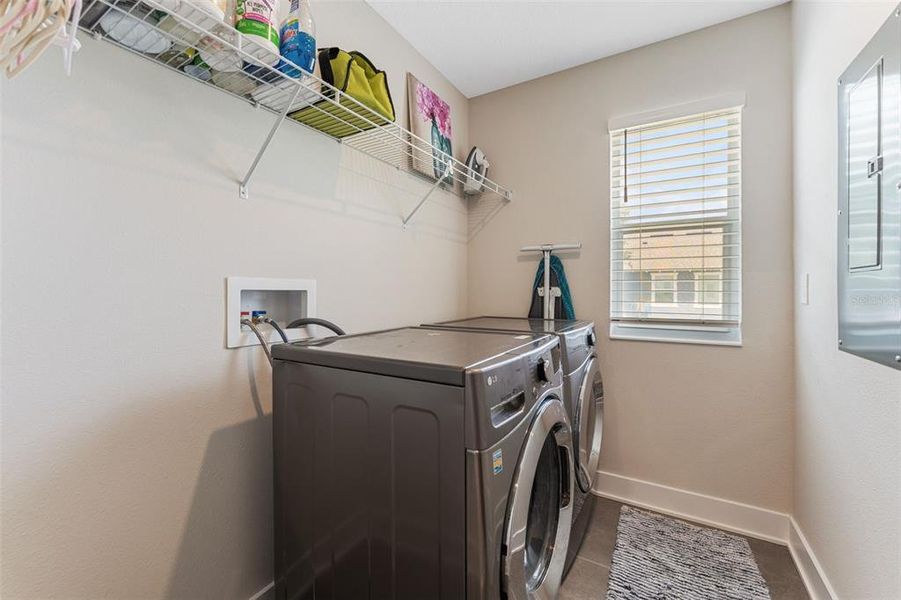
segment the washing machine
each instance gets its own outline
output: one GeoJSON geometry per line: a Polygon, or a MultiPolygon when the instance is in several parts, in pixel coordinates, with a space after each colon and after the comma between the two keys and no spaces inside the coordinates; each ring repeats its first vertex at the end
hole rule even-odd
{"type": "Polygon", "coordinates": [[[576,479],[573,522],[564,576],[573,563],[590,524],[595,498],[591,493],[599,461],[603,431],[603,412],[604,404],[603,383],[596,351],[597,344],[594,323],[581,320],[550,320],[509,317],[492,317],[485,316],[431,324],[426,326],[447,329],[525,333],[545,333],[557,336],[560,341],[564,378],[564,398],[574,433],[573,437],[576,479]]]}
{"type": "Polygon", "coordinates": [[[426,328],[407,328],[273,346],[273,417],[276,598],[350,600],[364,598],[502,600],[546,600],[554,598],[561,583],[571,527],[575,482],[571,424],[564,403],[562,362],[558,337],[539,333],[472,332],[426,328]]]}

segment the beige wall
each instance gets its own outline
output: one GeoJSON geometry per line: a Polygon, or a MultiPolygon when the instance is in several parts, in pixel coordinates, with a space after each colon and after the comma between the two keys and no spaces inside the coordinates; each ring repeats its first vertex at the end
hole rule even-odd
{"type": "MultiPolygon", "coordinates": [[[[579,316],[598,322],[608,400],[602,470],[785,512],[793,513],[841,598],[901,598],[901,412],[901,373],[835,351],[834,80],[888,14],[891,3],[806,3],[784,6],[467,101],[366,6],[354,2],[316,3],[321,42],[361,49],[390,74],[398,115],[405,115],[403,77],[409,69],[453,104],[456,154],[466,155],[466,131],[492,157],[492,176],[516,190],[515,200],[488,221],[466,250],[467,205],[449,194],[432,197],[411,232],[400,231],[399,218],[428,187],[295,126],[285,127],[261,165],[248,202],[237,199],[236,187],[272,117],[116,50],[86,39],[72,78],[64,80],[55,50],[19,79],[2,83],[2,213],[2,388],[2,597],[247,597],[272,579],[269,371],[258,349],[224,350],[224,276],[237,275],[316,278],[320,315],[357,330],[480,313],[524,314],[536,258],[517,255],[520,244],[582,241],[581,255],[564,257],[579,316]],[[736,91],[745,92],[743,173],[744,345],[741,349],[608,340],[609,236],[608,119],[736,91]],[[796,272],[811,274],[811,305],[792,308],[792,233],[796,272]],[[792,31],[794,35],[795,209],[792,215],[792,31]]],[[[489,198],[469,214],[491,214],[489,198]]]]}
{"type": "MultiPolygon", "coordinates": [[[[339,145],[297,126],[285,125],[257,173],[248,202],[237,198],[237,184],[272,122],[270,115],[104,44],[85,39],[70,79],[63,77],[59,52],[51,49],[32,69],[2,87],[2,537],[2,598],[248,597],[272,580],[270,373],[259,349],[224,350],[224,277],[231,275],[315,278],[319,283],[319,313],[353,331],[463,315],[466,297],[466,206],[456,197],[439,194],[422,210],[412,231],[401,231],[400,218],[429,186],[350,152],[343,156],[339,145]]],[[[362,49],[375,63],[389,71],[398,115],[405,115],[403,85],[407,69],[438,89],[453,104],[457,154],[466,155],[467,102],[367,6],[360,3],[315,3],[321,43],[362,49]]]]}
{"type": "Polygon", "coordinates": [[[794,516],[840,599],[901,599],[901,380],[901,372],[838,351],[836,308],[836,80],[891,13],[895,2],[795,2],[793,8],[795,122],[794,131],[795,264],[799,283],[805,273],[810,273],[810,304],[796,307],[796,358],[797,380],[795,490],[794,516]]]}
{"type": "Polygon", "coordinates": [[[536,256],[519,257],[517,251],[522,244],[581,241],[584,245],[579,258],[564,258],[578,316],[597,322],[607,398],[602,470],[788,513],[791,506],[793,360],[791,224],[791,101],[790,8],[783,6],[473,99],[470,105],[471,139],[486,150],[497,178],[515,189],[514,202],[500,212],[469,245],[469,313],[523,314],[528,310],[529,288],[536,264],[536,256]],[[735,348],[608,340],[607,336],[609,307],[609,172],[607,124],[609,118],[661,108],[733,92],[745,92],[748,100],[743,119],[744,347],[735,348]]]}

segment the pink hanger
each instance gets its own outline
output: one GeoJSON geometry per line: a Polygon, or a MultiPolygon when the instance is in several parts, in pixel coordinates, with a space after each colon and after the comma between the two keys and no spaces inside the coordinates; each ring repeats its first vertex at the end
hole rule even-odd
{"type": "Polygon", "coordinates": [[[0,29],[0,35],[4,34],[14,26],[23,18],[35,12],[38,6],[38,0],[29,0],[29,1],[18,14],[13,17],[4,25],[0,29]]]}

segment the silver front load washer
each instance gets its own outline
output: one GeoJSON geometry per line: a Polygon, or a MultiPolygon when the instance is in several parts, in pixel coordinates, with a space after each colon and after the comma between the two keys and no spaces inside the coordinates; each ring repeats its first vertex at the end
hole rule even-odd
{"type": "Polygon", "coordinates": [[[273,436],[275,477],[275,598],[354,600],[361,598],[502,600],[549,600],[555,598],[561,582],[570,532],[575,484],[570,423],[563,399],[559,338],[543,334],[472,332],[423,328],[393,330],[274,346],[273,436]]]}
{"type": "Polygon", "coordinates": [[[564,395],[569,417],[574,429],[573,450],[576,457],[575,469],[577,482],[574,504],[573,523],[564,575],[568,572],[574,561],[589,526],[595,500],[591,493],[599,462],[603,432],[603,416],[604,402],[603,383],[598,361],[594,326],[593,322],[578,320],[552,320],[484,316],[425,325],[430,327],[476,331],[543,333],[556,335],[560,341],[564,378],[564,395]]]}

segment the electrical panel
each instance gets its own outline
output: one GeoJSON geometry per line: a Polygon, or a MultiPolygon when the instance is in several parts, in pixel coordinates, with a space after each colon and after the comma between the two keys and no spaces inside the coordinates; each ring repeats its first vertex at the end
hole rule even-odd
{"type": "Polygon", "coordinates": [[[838,256],[837,264],[838,302],[838,344],[840,349],[901,370],[901,18],[897,9],[841,76],[838,82],[838,256]]]}

